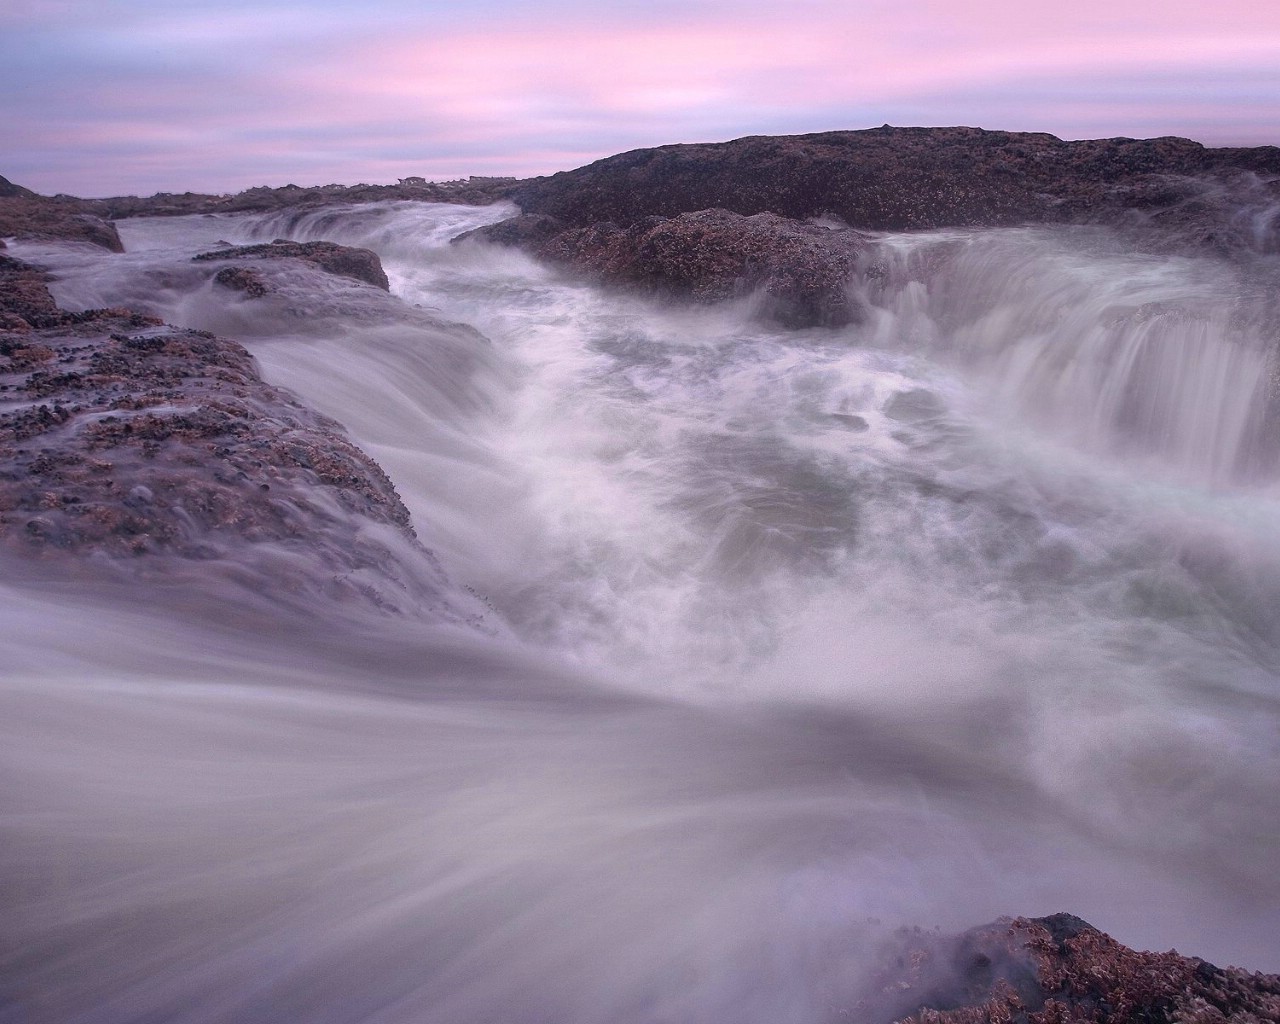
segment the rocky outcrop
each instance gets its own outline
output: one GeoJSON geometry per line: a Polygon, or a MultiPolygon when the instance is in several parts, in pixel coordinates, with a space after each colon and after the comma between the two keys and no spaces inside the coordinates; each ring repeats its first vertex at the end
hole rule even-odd
{"type": "MultiPolygon", "coordinates": [[[[537,255],[575,269],[594,279],[662,296],[679,296],[702,302],[716,302],[755,293],[760,298],[762,314],[790,327],[839,326],[857,318],[858,308],[848,288],[863,237],[848,229],[801,223],[767,213],[745,216],[716,209],[667,218],[647,218],[626,228],[610,223],[560,231],[536,247],[537,255]]],[[[494,234],[502,239],[502,224],[494,234]]]]}
{"type": "MultiPolygon", "coordinates": [[[[298,259],[315,265],[331,273],[368,283],[389,291],[389,282],[378,255],[369,249],[349,247],[326,241],[296,242],[284,239],[277,239],[270,243],[234,247],[203,253],[192,258],[196,261],[251,260],[270,259],[298,259]]],[[[261,280],[250,273],[244,274],[227,274],[219,272],[218,283],[252,294],[260,294],[261,280]]]]}
{"type": "Polygon", "coordinates": [[[575,228],[609,220],[625,227],[647,216],[671,216],[716,207],[747,215],[768,212],[798,219],[833,214],[857,229],[903,230],[958,226],[987,226],[1072,221],[1112,215],[1134,203],[1133,189],[1147,189],[1146,202],[1162,206],[1156,191],[1166,179],[1251,173],[1280,176],[1280,148],[1212,150],[1184,138],[1118,139],[1066,142],[1043,133],[1012,133],[969,128],[885,128],[785,137],[754,137],[718,144],[675,145],[627,152],[574,170],[522,183],[511,195],[524,212],[552,216],[575,228]]]}
{"type": "Polygon", "coordinates": [[[142,216],[174,216],[215,213],[265,212],[289,209],[303,210],[338,204],[356,204],[398,200],[483,205],[504,201],[519,182],[515,178],[475,177],[447,182],[430,182],[411,176],[394,185],[345,185],[257,187],[236,194],[160,193],[147,197],[126,196],[91,200],[65,195],[46,197],[0,177],[0,249],[6,236],[35,239],[83,240],[119,253],[123,247],[111,220],[142,216]]]}
{"type": "Polygon", "coordinates": [[[918,931],[902,935],[885,950],[866,997],[846,1015],[853,1020],[915,1024],[1063,1024],[1070,1021],[1091,1024],[1257,1024],[1280,1021],[1280,977],[1221,967],[1173,952],[1135,952],[1073,915],[1058,914],[1043,919],[1008,918],[950,937],[918,931]]]}
{"type": "Polygon", "coordinates": [[[246,573],[259,552],[271,562],[270,574],[294,577],[280,589],[372,599],[382,607],[395,606],[397,597],[435,602],[444,583],[431,557],[414,539],[407,510],[381,468],[348,440],[339,424],[303,406],[292,395],[261,380],[251,356],[238,343],[199,331],[175,328],[121,308],[67,313],[39,294],[40,271],[6,259],[2,273],[21,277],[22,289],[0,289],[8,329],[0,331],[0,547],[9,554],[74,566],[146,564],[153,575],[161,564],[225,559],[246,573]],[[370,528],[386,527],[422,564],[409,571],[370,528]]]}
{"type": "Polygon", "coordinates": [[[47,275],[37,268],[11,257],[0,255],[0,331],[26,331],[38,326],[48,326],[60,321],[58,309],[47,287],[47,275]]]}
{"type": "Polygon", "coordinates": [[[257,298],[267,294],[270,289],[260,274],[254,269],[238,266],[224,267],[214,275],[215,283],[225,288],[242,293],[251,298],[257,298]]]}
{"type": "Polygon", "coordinates": [[[0,175],[0,198],[37,198],[37,193],[16,184],[4,177],[0,175]]]}
{"type": "Polygon", "coordinates": [[[126,196],[94,200],[82,200],[90,211],[99,216],[112,219],[140,216],[174,216],[210,213],[261,212],[288,209],[305,209],[337,204],[351,204],[399,200],[486,205],[504,200],[518,182],[513,178],[473,176],[467,179],[432,183],[419,177],[405,178],[395,185],[360,184],[349,186],[334,184],[306,187],[291,184],[280,187],[259,186],[234,194],[160,193],[147,197],[126,196]]]}
{"type": "Polygon", "coordinates": [[[88,210],[83,201],[69,197],[44,198],[18,188],[14,194],[0,194],[0,236],[27,239],[52,239],[87,242],[115,252],[123,252],[123,246],[115,227],[100,216],[88,210]]]}
{"type": "Polygon", "coordinates": [[[1129,233],[1134,244],[1156,250],[1280,251],[1280,148],[1212,150],[1185,139],[1063,141],[1047,134],[997,132],[971,128],[885,128],[790,137],[751,137],[727,143],[667,146],[620,154],[571,171],[520,183],[510,195],[523,211],[519,217],[469,233],[491,242],[520,247],[599,281],[698,300],[716,300],[756,290],[764,299],[763,310],[785,325],[838,325],[856,317],[847,289],[860,245],[852,230],[824,231],[811,220],[879,231],[1058,223],[1105,223],[1129,233]]]}

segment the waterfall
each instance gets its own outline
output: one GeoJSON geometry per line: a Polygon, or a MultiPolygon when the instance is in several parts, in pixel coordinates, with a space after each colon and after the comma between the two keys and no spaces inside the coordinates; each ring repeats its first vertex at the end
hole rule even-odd
{"type": "Polygon", "coordinates": [[[292,213],[122,221],[123,256],[68,245],[13,243],[14,255],[51,266],[65,308],[126,304],[245,342],[267,378],[338,421],[388,472],[459,601],[481,610],[475,627],[316,604],[304,611],[195,566],[184,580],[131,585],[19,563],[6,574],[0,728],[0,868],[9,908],[0,927],[0,1021],[355,1022],[830,1020],[853,1001],[876,946],[900,924],[958,929],[1004,914],[1077,913],[1129,944],[1276,970],[1280,580],[1272,370],[1277,325],[1271,255],[1230,261],[1133,251],[1101,229],[1028,229],[889,235],[870,239],[855,282],[868,316],[847,328],[781,332],[755,321],[750,298],[710,308],[665,304],[585,285],[514,251],[449,239],[511,210],[389,203],[292,213]],[[291,265],[260,266],[273,291],[258,300],[219,290],[195,252],[282,236],[373,247],[383,257],[393,294],[291,265]]]}

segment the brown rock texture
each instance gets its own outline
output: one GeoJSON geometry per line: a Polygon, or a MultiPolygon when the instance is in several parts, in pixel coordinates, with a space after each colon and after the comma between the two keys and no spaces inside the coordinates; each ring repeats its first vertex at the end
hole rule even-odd
{"type": "Polygon", "coordinates": [[[101,311],[96,320],[19,335],[0,335],[0,376],[7,406],[0,414],[0,538],[29,547],[100,548],[115,555],[172,548],[188,555],[220,530],[250,539],[303,538],[316,511],[280,495],[303,485],[329,488],[338,504],[354,513],[409,530],[408,514],[383,472],[340,434],[340,428],[259,379],[248,352],[234,342],[113,311],[101,311]]]}
{"type": "MultiPolygon", "coordinates": [[[[282,259],[290,258],[302,260],[334,274],[365,282],[389,291],[389,282],[378,255],[369,249],[349,247],[326,241],[296,242],[284,239],[277,239],[269,243],[235,247],[203,253],[192,258],[196,261],[282,259]]],[[[263,288],[260,278],[248,271],[238,275],[219,273],[217,282],[252,294],[264,294],[257,288],[263,288]]]]}
{"type": "Polygon", "coordinates": [[[669,218],[647,218],[628,227],[607,223],[562,231],[536,248],[538,254],[601,281],[629,286],[651,294],[681,296],[704,302],[715,302],[756,292],[762,299],[762,313],[790,327],[839,326],[857,318],[858,308],[847,289],[863,237],[848,229],[820,227],[766,213],[744,216],[716,208],[669,218]]]}
{"type": "Polygon", "coordinates": [[[239,291],[252,298],[260,297],[268,293],[269,289],[259,273],[252,269],[239,266],[230,266],[220,270],[214,275],[214,280],[217,284],[234,291],[239,291]]]}
{"type": "Polygon", "coordinates": [[[160,193],[147,197],[126,196],[80,201],[97,216],[113,219],[138,216],[172,216],[218,212],[262,212],[286,209],[307,209],[338,204],[353,204],[397,200],[484,205],[504,200],[518,183],[514,178],[473,176],[467,179],[442,182],[430,182],[418,177],[405,178],[395,185],[356,184],[350,186],[335,184],[305,187],[291,184],[280,187],[259,186],[234,194],[160,193]]]}
{"type": "Polygon", "coordinates": [[[0,236],[15,237],[23,239],[54,239],[87,242],[115,252],[123,252],[123,246],[115,227],[105,219],[87,209],[83,201],[69,197],[40,198],[24,189],[15,194],[6,195],[0,192],[0,236]]]}
{"type": "Polygon", "coordinates": [[[121,308],[64,313],[39,294],[40,272],[7,259],[2,272],[22,277],[24,288],[0,290],[0,315],[18,327],[0,331],[0,549],[11,555],[80,566],[151,559],[208,560],[230,556],[236,565],[254,565],[250,549],[273,552],[272,575],[293,573],[293,588],[361,596],[387,608],[387,593],[434,600],[443,579],[430,554],[415,541],[407,510],[382,469],[348,440],[339,424],[303,406],[292,395],[261,380],[251,356],[239,344],[204,332],[174,328],[121,308]],[[430,570],[406,570],[386,546],[367,534],[367,524],[390,527],[430,570]]]}
{"type": "Polygon", "coordinates": [[[1280,976],[1223,968],[1174,952],[1135,952],[1073,915],[1058,914],[1040,919],[1006,918],[950,938],[918,931],[898,936],[901,942],[889,948],[864,1000],[841,1017],[858,1021],[894,1021],[903,1024],[1157,1024],[1257,1024],[1280,1021],[1280,976]]]}
{"type": "Polygon", "coordinates": [[[1062,223],[1105,223],[1127,233],[1137,246],[1160,251],[1280,252],[1280,148],[1212,150],[1186,139],[1062,141],[1051,135],[962,128],[884,128],[789,137],[752,137],[725,143],[666,146],[620,154],[574,170],[520,183],[510,192],[522,215],[468,234],[499,244],[518,246],[597,280],[706,301],[755,290],[764,297],[763,312],[790,326],[838,325],[857,316],[845,292],[859,248],[853,229],[883,231],[1062,223]],[[822,236],[813,219],[851,226],[822,236]]]}
{"type": "Polygon", "coordinates": [[[8,256],[0,255],[0,330],[27,330],[59,320],[59,311],[48,289],[44,272],[28,264],[8,256]]]}
{"type": "Polygon", "coordinates": [[[0,175],[0,198],[34,198],[38,195],[32,191],[14,183],[0,175]]]}
{"type": "Polygon", "coordinates": [[[1184,138],[1116,139],[1067,142],[1043,133],[1013,133],[970,128],[884,128],[786,137],[752,137],[724,143],[665,146],[619,154],[574,170],[521,183],[511,195],[524,212],[551,216],[577,228],[608,220],[625,227],[647,216],[670,216],[717,207],[747,215],[764,212],[802,219],[831,213],[857,229],[902,230],[957,226],[992,226],[1088,219],[1134,206],[1136,189],[1155,207],[1177,204],[1184,196],[1177,178],[1241,174],[1280,175],[1280,147],[1211,150],[1184,138]]]}

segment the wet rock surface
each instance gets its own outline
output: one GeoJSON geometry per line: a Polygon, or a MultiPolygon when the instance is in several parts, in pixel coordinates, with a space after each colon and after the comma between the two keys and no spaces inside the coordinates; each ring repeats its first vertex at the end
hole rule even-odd
{"type": "Polygon", "coordinates": [[[682,297],[704,302],[716,302],[756,292],[762,300],[762,314],[791,327],[838,326],[857,319],[858,307],[847,288],[863,238],[847,228],[830,228],[796,222],[768,213],[748,217],[722,210],[708,210],[672,218],[649,218],[625,228],[609,223],[560,232],[536,247],[536,254],[604,282],[629,286],[656,295],[682,297]]]}
{"type": "Polygon", "coordinates": [[[752,137],[725,143],[666,146],[621,154],[569,171],[520,183],[510,194],[523,214],[472,233],[494,243],[518,246],[597,280],[706,301],[759,290],[775,320],[795,326],[837,325],[857,315],[842,297],[859,247],[851,231],[818,236],[811,219],[833,219],[856,230],[890,231],[1064,223],[1110,225],[1141,247],[1162,251],[1280,252],[1280,148],[1209,149],[1184,138],[1118,139],[1066,142],[1048,134],[998,132],[972,128],[885,128],[789,137],[752,137]]]}
{"type": "Polygon", "coordinates": [[[41,197],[10,183],[10,193],[0,192],[0,238],[11,237],[40,240],[55,239],[86,242],[114,252],[123,252],[123,246],[115,227],[104,217],[88,209],[84,201],[70,197],[41,197]]]}
{"type": "Polygon", "coordinates": [[[899,941],[887,948],[864,1001],[838,1015],[840,1019],[918,1024],[1064,1024],[1069,1021],[1109,1024],[1214,1024],[1228,1021],[1250,1024],[1280,1021],[1280,976],[1219,967],[1172,951],[1159,953],[1133,951],[1074,915],[1058,914],[1041,919],[1006,918],[952,937],[917,931],[898,935],[899,941]]]}
{"type": "Polygon", "coordinates": [[[252,269],[238,266],[221,268],[214,276],[215,283],[231,290],[241,292],[251,298],[260,297],[268,293],[269,289],[261,274],[252,269]]]}
{"type": "MultiPolygon", "coordinates": [[[[327,241],[297,242],[284,239],[278,239],[269,243],[233,247],[199,254],[192,258],[197,261],[296,259],[313,264],[331,273],[374,285],[384,290],[389,290],[389,282],[378,256],[372,250],[345,246],[327,241]]],[[[264,294],[265,288],[259,276],[249,269],[236,268],[220,271],[216,278],[219,284],[243,291],[252,296],[264,294]]]]}
{"type": "Polygon", "coordinates": [[[199,331],[175,328],[122,308],[66,313],[38,294],[40,271],[7,259],[4,272],[21,276],[26,288],[3,291],[3,316],[20,325],[0,332],[0,544],[8,553],[46,560],[72,556],[80,565],[105,556],[109,561],[162,559],[253,561],[245,552],[258,546],[297,575],[299,585],[394,605],[387,593],[424,593],[376,532],[383,527],[434,569],[433,559],[414,539],[407,510],[383,470],[346,438],[340,425],[262,380],[249,353],[238,343],[199,331]]]}

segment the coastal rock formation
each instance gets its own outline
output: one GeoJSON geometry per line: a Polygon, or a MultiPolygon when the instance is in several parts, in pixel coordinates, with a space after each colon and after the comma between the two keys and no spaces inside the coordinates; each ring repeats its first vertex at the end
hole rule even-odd
{"type": "Polygon", "coordinates": [[[671,218],[647,218],[624,228],[610,222],[559,232],[536,248],[537,254],[601,281],[630,286],[650,294],[679,296],[712,303],[752,293],[760,295],[764,315],[790,327],[839,326],[857,318],[857,306],[847,288],[863,237],[848,229],[800,223],[765,212],[747,217],[716,208],[671,218]]]}
{"type": "Polygon", "coordinates": [[[1173,952],[1135,952],[1073,915],[1056,914],[1042,919],[1006,918],[952,937],[917,931],[899,936],[901,941],[886,950],[867,997],[848,1014],[849,1019],[916,1024],[1065,1024],[1069,1021],[1096,1024],[1257,1024],[1280,1021],[1280,977],[1221,967],[1173,952]]]}
{"type": "Polygon", "coordinates": [[[790,326],[839,325],[857,315],[845,296],[859,246],[852,229],[821,235],[815,219],[863,230],[887,231],[1061,223],[1103,223],[1128,233],[1136,246],[1165,251],[1280,252],[1280,148],[1210,149],[1185,139],[1063,141],[1047,134],[996,132],[970,128],[885,128],[790,137],[750,137],[727,143],[667,146],[622,153],[571,171],[522,182],[510,193],[523,214],[472,233],[494,243],[518,246],[597,280],[706,301],[759,290],[767,314],[790,326]]]}
{"type": "Polygon", "coordinates": [[[87,242],[115,252],[123,252],[123,246],[115,227],[102,216],[87,208],[85,201],[69,197],[43,198],[0,177],[4,185],[0,190],[0,237],[15,237],[25,239],[58,239],[87,242]]]}
{"type": "Polygon", "coordinates": [[[47,287],[45,274],[37,268],[11,257],[0,255],[0,331],[25,331],[37,326],[48,326],[61,321],[60,313],[47,287]]]}
{"type": "Polygon", "coordinates": [[[269,287],[264,281],[261,274],[254,269],[238,266],[231,266],[220,269],[214,276],[215,283],[234,291],[239,291],[251,298],[260,297],[268,293],[269,287]]]}
{"type": "Polygon", "coordinates": [[[1228,182],[1239,175],[1280,176],[1280,148],[1208,149],[1185,138],[1117,139],[1066,142],[1044,133],[1012,133],[969,128],[884,128],[786,137],[751,137],[724,143],[667,146],[622,153],[573,170],[522,183],[511,195],[524,212],[550,215],[575,228],[609,220],[625,227],[647,216],[670,216],[716,207],[743,214],[768,212],[799,219],[832,214],[857,229],[906,230],[958,226],[991,226],[1114,219],[1118,212],[1140,205],[1150,210],[1174,207],[1198,191],[1186,178],[1228,182]]]}
{"type": "Polygon", "coordinates": [[[154,559],[217,560],[229,555],[237,566],[254,565],[253,548],[273,563],[272,573],[293,574],[295,588],[365,598],[385,607],[405,596],[418,603],[435,597],[422,589],[443,581],[430,555],[414,539],[407,510],[381,468],[347,439],[339,425],[262,380],[250,355],[238,343],[198,331],[175,328],[121,308],[65,313],[39,292],[40,272],[7,258],[1,272],[22,282],[22,288],[2,290],[6,329],[0,333],[0,545],[11,554],[47,560],[73,555],[77,565],[150,556],[154,559]],[[419,569],[407,572],[387,544],[398,535],[392,546],[415,553],[436,578],[424,580],[419,569]]]}
{"type": "Polygon", "coordinates": [[[37,193],[16,184],[4,177],[0,175],[0,198],[37,198],[37,193]]]}
{"type": "MultiPolygon", "coordinates": [[[[269,243],[234,247],[203,253],[192,258],[196,261],[251,260],[272,259],[298,259],[315,265],[331,273],[368,283],[385,290],[389,290],[389,282],[378,256],[372,250],[345,246],[326,241],[296,242],[285,239],[277,239],[269,243]]],[[[241,274],[219,272],[218,283],[252,294],[261,294],[261,281],[250,272],[241,274]]]]}
{"type": "Polygon", "coordinates": [[[466,179],[442,182],[430,182],[418,177],[405,178],[395,185],[360,184],[348,186],[338,184],[304,187],[292,184],[279,187],[258,186],[235,194],[216,195],[190,192],[178,194],[160,193],[147,197],[126,196],[83,201],[94,215],[114,219],[141,216],[168,216],[213,213],[263,212],[287,209],[308,209],[339,204],[354,204],[388,201],[409,201],[487,205],[504,200],[518,183],[516,178],[473,176],[466,179]]]}

